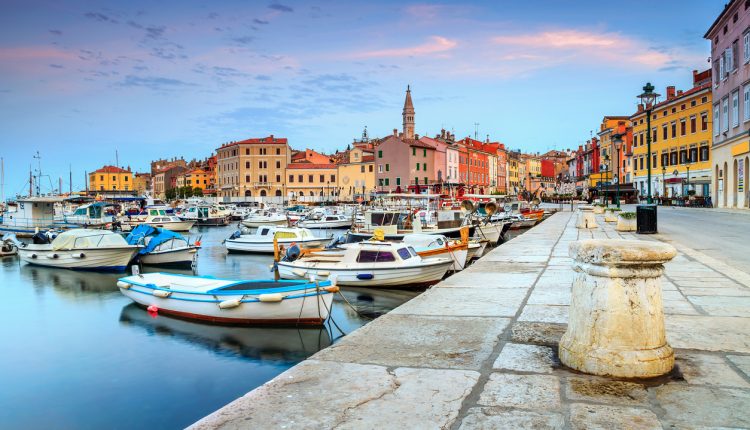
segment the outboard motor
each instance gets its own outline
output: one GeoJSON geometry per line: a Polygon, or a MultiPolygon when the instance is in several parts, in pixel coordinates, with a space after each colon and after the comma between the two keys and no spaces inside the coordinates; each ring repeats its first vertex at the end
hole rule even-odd
{"type": "Polygon", "coordinates": [[[239,230],[237,230],[228,238],[231,239],[238,239],[242,234],[243,233],[239,230]]]}
{"type": "Polygon", "coordinates": [[[346,242],[346,237],[342,235],[338,235],[340,236],[333,238],[331,242],[324,248],[328,249],[332,249],[336,248],[341,244],[345,244],[346,242]]]}
{"type": "Polygon", "coordinates": [[[296,260],[300,256],[301,252],[301,250],[299,246],[295,244],[288,247],[282,260],[283,261],[291,262],[296,260]]]}
{"type": "Polygon", "coordinates": [[[51,242],[50,237],[44,232],[38,232],[32,236],[32,240],[33,244],[50,244],[51,242]]]}

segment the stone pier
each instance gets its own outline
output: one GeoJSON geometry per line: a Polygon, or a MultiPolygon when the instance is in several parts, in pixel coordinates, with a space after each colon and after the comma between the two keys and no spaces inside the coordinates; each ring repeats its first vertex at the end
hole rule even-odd
{"type": "Polygon", "coordinates": [[[677,246],[677,256],[665,266],[662,294],[667,340],[674,350],[676,369],[662,378],[647,380],[621,379],[586,375],[568,369],[560,363],[556,352],[567,325],[574,271],[567,247],[579,239],[612,239],[657,240],[628,233],[620,233],[600,219],[596,229],[577,229],[575,214],[563,211],[490,253],[478,262],[287,371],[271,381],[194,424],[193,428],[320,428],[433,428],[451,429],[498,428],[549,428],[553,429],[626,428],[644,429],[717,427],[750,428],[750,280],[734,271],[715,271],[716,261],[695,249],[677,246]]]}

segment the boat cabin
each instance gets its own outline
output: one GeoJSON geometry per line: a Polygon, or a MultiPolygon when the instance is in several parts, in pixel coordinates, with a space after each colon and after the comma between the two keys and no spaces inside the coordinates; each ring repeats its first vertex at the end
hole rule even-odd
{"type": "Polygon", "coordinates": [[[30,228],[46,228],[53,224],[55,220],[55,204],[61,202],[61,199],[49,197],[31,197],[17,200],[17,210],[13,212],[5,212],[1,223],[6,226],[30,228]]]}

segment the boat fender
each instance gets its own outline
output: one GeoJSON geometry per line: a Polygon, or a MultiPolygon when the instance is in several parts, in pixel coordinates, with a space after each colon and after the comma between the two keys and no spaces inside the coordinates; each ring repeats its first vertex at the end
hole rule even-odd
{"type": "Polygon", "coordinates": [[[219,308],[222,309],[230,309],[238,307],[241,303],[241,300],[238,298],[234,299],[231,299],[223,301],[219,303],[219,308]]]}
{"type": "Polygon", "coordinates": [[[295,275],[304,278],[306,274],[306,271],[301,269],[295,269],[291,272],[295,275]]]}
{"type": "Polygon", "coordinates": [[[57,253],[50,255],[46,256],[51,259],[57,259],[59,257],[57,253]]]}
{"type": "Polygon", "coordinates": [[[280,302],[283,300],[283,296],[281,294],[277,293],[269,293],[267,294],[260,294],[258,297],[259,301],[267,303],[272,302],[280,302]]]}
{"type": "Polygon", "coordinates": [[[74,258],[85,258],[85,254],[83,253],[77,253],[75,254],[71,254],[71,257],[74,258]]]}
{"type": "Polygon", "coordinates": [[[334,285],[323,288],[323,290],[328,292],[333,293],[339,292],[340,288],[337,286],[332,286],[334,285]]]}
{"type": "Polygon", "coordinates": [[[362,273],[364,274],[357,274],[357,279],[364,280],[370,280],[374,278],[374,275],[372,274],[362,273]]]}
{"type": "Polygon", "coordinates": [[[158,313],[159,308],[155,305],[151,305],[147,307],[147,311],[152,314],[154,314],[158,313]]]}
{"type": "Polygon", "coordinates": [[[128,283],[123,281],[118,281],[117,284],[118,287],[124,289],[129,289],[131,286],[132,285],[128,283]]]}
{"type": "Polygon", "coordinates": [[[318,270],[317,275],[324,277],[326,277],[330,276],[330,272],[328,271],[319,271],[318,270]]]}
{"type": "Polygon", "coordinates": [[[37,257],[37,255],[35,254],[31,254],[31,256],[29,256],[33,259],[36,259],[37,257]]]}
{"type": "Polygon", "coordinates": [[[172,293],[171,291],[159,290],[153,290],[152,294],[157,297],[164,298],[168,298],[172,293]]]}

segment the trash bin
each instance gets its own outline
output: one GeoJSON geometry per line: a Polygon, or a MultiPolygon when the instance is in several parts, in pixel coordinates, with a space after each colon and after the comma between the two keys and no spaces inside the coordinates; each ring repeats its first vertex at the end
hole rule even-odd
{"type": "Polygon", "coordinates": [[[639,205],[636,207],[637,229],[637,234],[653,234],[657,233],[657,206],[653,204],[648,204],[646,205],[639,205]]]}

